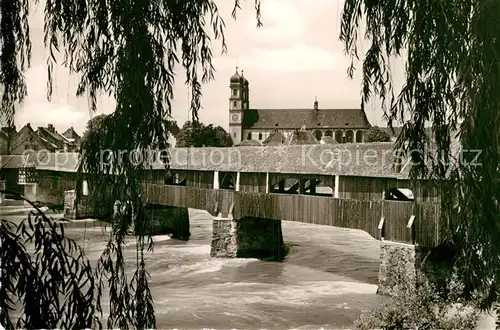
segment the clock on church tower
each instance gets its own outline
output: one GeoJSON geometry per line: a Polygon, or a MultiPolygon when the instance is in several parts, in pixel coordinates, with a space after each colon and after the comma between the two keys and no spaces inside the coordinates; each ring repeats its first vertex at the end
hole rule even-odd
{"type": "Polygon", "coordinates": [[[242,122],[244,118],[244,113],[249,107],[248,95],[249,93],[249,82],[243,75],[243,71],[241,71],[241,75],[236,67],[236,71],[230,79],[229,116],[229,134],[231,135],[234,144],[240,143],[242,140],[242,122]]]}

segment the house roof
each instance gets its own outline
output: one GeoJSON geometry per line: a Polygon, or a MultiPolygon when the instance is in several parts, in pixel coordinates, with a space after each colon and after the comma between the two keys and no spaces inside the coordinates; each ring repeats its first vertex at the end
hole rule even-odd
{"type": "Polygon", "coordinates": [[[325,144],[338,144],[338,143],[333,137],[329,136],[322,136],[322,138],[320,142],[320,143],[325,144]]]}
{"type": "Polygon", "coordinates": [[[0,155],[0,169],[25,168],[26,167],[36,167],[36,158],[34,154],[30,153],[31,154],[17,155],[0,155]]]}
{"type": "Polygon", "coordinates": [[[58,147],[53,143],[49,141],[45,138],[34,132],[29,123],[28,123],[18,132],[13,136],[11,145],[11,149],[14,149],[18,147],[22,144],[27,140],[31,138],[37,139],[38,141],[45,149],[53,151],[58,147]]]}
{"type": "Polygon", "coordinates": [[[8,139],[10,134],[10,136],[14,136],[15,133],[16,135],[16,130],[15,126],[13,127],[1,127],[0,130],[0,137],[8,139]]]}
{"type": "Polygon", "coordinates": [[[69,127],[65,132],[60,135],[64,136],[66,139],[70,140],[73,139],[77,139],[81,138],[76,132],[73,127],[69,127]]]}
{"type": "Polygon", "coordinates": [[[273,130],[269,135],[263,142],[264,143],[261,144],[270,146],[275,145],[279,145],[283,144],[286,140],[286,138],[284,134],[279,130],[273,130]]]}
{"type": "Polygon", "coordinates": [[[336,129],[343,128],[367,128],[371,127],[365,114],[361,109],[320,109],[316,110],[312,109],[250,109],[244,111],[242,129],[298,129],[305,125],[307,129],[322,128],[332,128],[336,129]]]}
{"type": "Polygon", "coordinates": [[[285,142],[286,145],[302,145],[315,144],[319,144],[319,143],[311,131],[305,130],[295,130],[290,134],[285,142]]]}
{"type": "Polygon", "coordinates": [[[243,141],[236,145],[237,146],[262,146],[262,143],[256,140],[243,140],[243,141]]]}
{"type": "MultiPolygon", "coordinates": [[[[404,174],[395,173],[392,166],[394,162],[393,143],[349,144],[323,145],[288,145],[272,146],[224,148],[173,148],[169,150],[170,168],[180,170],[218,171],[243,172],[258,172],[335,175],[379,177],[407,178],[404,174]]],[[[43,163],[39,163],[37,168],[41,170],[76,172],[78,165],[78,153],[54,153],[49,155],[49,159],[43,163]]],[[[164,165],[157,161],[146,167],[158,170],[166,169],[164,165]]]]}
{"type": "MultiPolygon", "coordinates": [[[[394,134],[391,129],[392,128],[386,127],[379,127],[379,128],[387,133],[392,137],[393,137],[397,138],[401,133],[403,129],[403,127],[393,127],[394,131],[394,134]]],[[[432,136],[432,127],[427,127],[426,126],[425,131],[428,136],[432,136]]]]}
{"type": "Polygon", "coordinates": [[[67,138],[56,132],[51,132],[48,128],[44,127],[38,127],[37,133],[47,140],[54,144],[59,142],[60,143],[65,143],[69,142],[67,138]]]}

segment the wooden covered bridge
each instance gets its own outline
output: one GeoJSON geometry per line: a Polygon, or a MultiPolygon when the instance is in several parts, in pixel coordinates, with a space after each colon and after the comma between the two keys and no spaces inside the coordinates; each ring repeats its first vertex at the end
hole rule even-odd
{"type": "MultiPolygon", "coordinates": [[[[218,252],[211,254],[219,256],[238,256],[238,242],[242,240],[242,233],[238,233],[238,223],[244,220],[253,221],[260,226],[267,220],[277,223],[282,220],[296,221],[364,230],[376,239],[405,244],[412,247],[410,253],[415,260],[415,247],[433,248],[442,241],[443,227],[440,218],[439,195],[430,182],[410,180],[408,176],[410,166],[405,156],[395,152],[393,143],[375,143],[371,144],[305,145],[267,147],[207,148],[175,148],[169,150],[169,170],[165,167],[156,154],[143,155],[142,162],[148,165],[144,171],[142,187],[148,203],[179,208],[191,208],[205,210],[214,216],[214,239],[218,252]],[[236,232],[235,237],[221,237],[216,231],[236,232]],[[402,192],[412,191],[410,195],[402,192]]],[[[48,154],[37,161],[32,181],[25,184],[26,195],[42,202],[63,203],[64,191],[76,188],[76,170],[78,166],[78,154],[70,153],[48,154]]]]}

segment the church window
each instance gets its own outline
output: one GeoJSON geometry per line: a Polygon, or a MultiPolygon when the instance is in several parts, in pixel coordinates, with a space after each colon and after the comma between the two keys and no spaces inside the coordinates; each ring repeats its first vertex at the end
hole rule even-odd
{"type": "Polygon", "coordinates": [[[262,140],[262,133],[259,133],[258,138],[260,140],[262,140]]]}
{"type": "Polygon", "coordinates": [[[237,96],[237,90],[235,89],[233,89],[233,96],[237,96]]]}
{"type": "Polygon", "coordinates": [[[251,140],[252,138],[252,137],[251,133],[248,133],[247,138],[247,140],[251,140]]]}
{"type": "Polygon", "coordinates": [[[233,106],[236,107],[237,105],[237,101],[233,101],[233,106]]]}
{"type": "Polygon", "coordinates": [[[236,132],[234,132],[233,135],[234,138],[236,138],[236,132]]]}

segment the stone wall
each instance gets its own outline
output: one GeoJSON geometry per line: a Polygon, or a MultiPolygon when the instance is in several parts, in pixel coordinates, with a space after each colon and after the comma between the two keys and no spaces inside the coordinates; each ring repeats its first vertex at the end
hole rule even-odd
{"type": "Polygon", "coordinates": [[[104,211],[104,205],[100,204],[103,206],[103,209],[98,210],[94,210],[89,203],[87,196],[82,196],[77,205],[76,200],[76,190],[69,190],[64,192],[64,218],[69,219],[79,219],[90,218],[103,219],[111,215],[112,209],[108,210],[109,212],[104,211]]]}
{"type": "Polygon", "coordinates": [[[404,285],[417,285],[417,276],[421,270],[421,264],[427,250],[414,245],[385,241],[381,241],[380,260],[380,265],[378,277],[379,284],[377,293],[379,294],[392,296],[397,294],[400,287],[404,285]]]}
{"type": "Polygon", "coordinates": [[[36,201],[42,203],[57,205],[61,205],[65,204],[65,192],[76,188],[76,173],[70,173],[46,171],[39,171],[38,181],[36,191],[36,201]]]}
{"type": "Polygon", "coordinates": [[[76,197],[76,191],[74,190],[64,191],[64,218],[69,219],[76,219],[76,207],[75,203],[76,197]]]}
{"type": "Polygon", "coordinates": [[[35,201],[37,200],[36,196],[37,192],[37,184],[35,183],[26,183],[28,184],[24,184],[23,187],[24,191],[23,196],[30,201],[35,201]]]}
{"type": "Polygon", "coordinates": [[[283,241],[283,237],[281,227],[281,221],[248,217],[239,220],[231,219],[223,219],[217,218],[213,220],[213,236],[211,246],[211,257],[237,258],[256,258],[270,260],[283,260],[286,255],[286,248],[283,241]]]}

